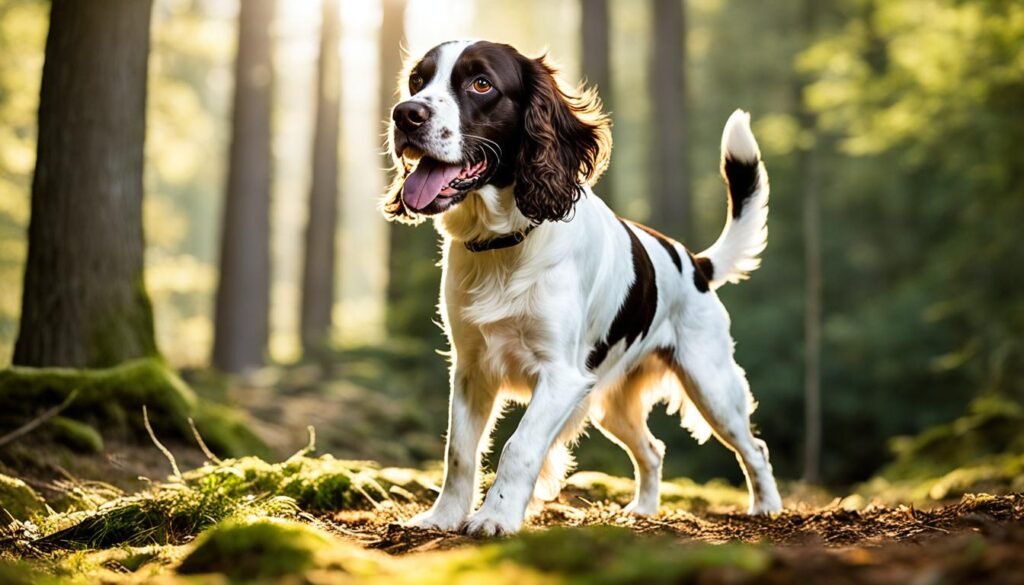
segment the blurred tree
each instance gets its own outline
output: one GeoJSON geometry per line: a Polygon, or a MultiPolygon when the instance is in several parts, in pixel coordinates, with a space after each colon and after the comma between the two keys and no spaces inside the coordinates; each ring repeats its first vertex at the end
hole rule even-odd
{"type": "Polygon", "coordinates": [[[337,0],[322,0],[322,26],[317,91],[317,111],[314,132],[312,180],[305,245],[302,287],[301,316],[301,340],[304,351],[315,350],[330,340],[334,294],[338,199],[340,74],[341,68],[339,49],[340,18],[337,0]]]}
{"type": "MultiPolygon", "coordinates": [[[[589,85],[594,86],[599,90],[606,112],[613,112],[614,102],[612,77],[610,63],[610,14],[608,0],[581,0],[581,71],[589,85]]],[[[614,182],[612,171],[615,165],[611,165],[601,177],[599,194],[605,201],[615,202],[614,182]]]]}
{"type": "Polygon", "coordinates": [[[0,200],[0,312],[0,364],[10,363],[18,328],[27,243],[25,237],[30,215],[30,193],[35,161],[38,106],[50,7],[50,3],[39,0],[0,0],[0,121],[0,200]]]}
{"type": "Polygon", "coordinates": [[[687,137],[688,133],[688,107],[686,81],[687,53],[685,9],[684,0],[653,0],[651,15],[651,28],[653,32],[653,44],[651,53],[650,76],[654,138],[649,159],[652,186],[651,199],[651,222],[653,226],[676,237],[690,237],[691,203],[687,137]]]}
{"type": "MultiPolygon", "coordinates": [[[[821,398],[822,271],[821,264],[821,218],[819,168],[817,152],[816,117],[806,106],[802,98],[807,76],[796,76],[794,85],[796,94],[795,100],[801,135],[798,143],[797,162],[800,183],[804,245],[804,389],[805,424],[803,481],[814,484],[820,480],[820,466],[822,439],[821,398]]],[[[803,34],[809,41],[815,34],[819,0],[804,0],[802,20],[803,34]]]]}
{"type": "MultiPolygon", "coordinates": [[[[386,300],[386,327],[389,336],[421,338],[434,346],[441,341],[439,329],[433,324],[437,320],[436,300],[440,285],[440,272],[435,265],[439,255],[437,233],[428,225],[411,226],[394,223],[389,226],[388,282],[386,300]]],[[[382,121],[382,133],[386,134],[390,120],[390,113],[398,98],[399,77],[403,62],[402,49],[404,37],[405,0],[383,0],[383,16],[379,40],[381,72],[380,97],[380,109],[382,121]]],[[[393,164],[390,153],[386,151],[383,156],[384,169],[390,169],[393,164]]],[[[386,184],[392,177],[386,177],[386,184]]]]}
{"type": "Polygon", "coordinates": [[[276,0],[247,0],[240,5],[234,100],[233,124],[221,247],[219,284],[216,295],[213,365],[224,372],[241,373],[263,364],[269,334],[270,241],[269,218],[271,179],[271,102],[273,79],[271,25],[275,10],[276,0]]]}
{"type": "Polygon", "coordinates": [[[129,359],[156,354],[151,308],[143,281],[144,242],[142,225],[143,161],[151,0],[53,0],[40,95],[38,139],[20,327],[13,358],[15,364],[33,366],[107,367],[129,359]]]}

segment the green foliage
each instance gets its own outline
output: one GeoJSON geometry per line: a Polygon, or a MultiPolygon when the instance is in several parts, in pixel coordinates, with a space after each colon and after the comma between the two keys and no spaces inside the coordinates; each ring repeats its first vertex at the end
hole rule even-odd
{"type": "Polygon", "coordinates": [[[30,520],[33,516],[46,513],[46,504],[42,498],[20,479],[0,474],[0,514],[0,526],[6,526],[12,519],[21,521],[30,520]]]}
{"type": "Polygon", "coordinates": [[[893,440],[892,447],[896,460],[885,468],[880,474],[891,480],[911,479],[944,473],[976,463],[983,457],[1005,453],[1024,454],[1024,409],[1018,404],[996,395],[989,395],[973,401],[968,413],[952,422],[932,427],[914,437],[901,437],[893,440]]]}
{"type": "MultiPolygon", "coordinates": [[[[822,41],[803,54],[801,67],[816,76],[805,97],[820,114],[823,126],[838,133],[842,155],[858,165],[861,173],[879,176],[878,189],[855,191],[846,187],[838,194],[852,206],[882,211],[882,224],[895,228],[866,260],[882,268],[893,297],[916,295],[920,327],[929,333],[908,338],[931,353],[929,367],[940,383],[965,383],[970,392],[996,391],[1024,401],[1024,349],[1019,340],[1024,327],[1024,301],[1012,266],[1024,265],[1016,218],[1024,214],[1024,187],[1019,180],[1024,164],[1015,153],[1024,124],[1019,112],[1019,97],[1024,91],[1024,66],[1019,49],[1024,39],[1024,5],[998,0],[905,0],[898,2],[858,1],[859,11],[836,36],[822,41]]],[[[881,333],[892,335],[891,323],[881,333]]],[[[884,297],[875,302],[885,308],[884,297]]]]}
{"type": "Polygon", "coordinates": [[[307,525],[293,522],[264,518],[251,521],[228,520],[208,531],[197,541],[195,549],[182,561],[177,570],[180,574],[221,573],[232,579],[247,580],[271,578],[302,573],[315,565],[317,553],[330,546],[330,537],[307,525]]]}
{"type": "Polygon", "coordinates": [[[1006,493],[1024,490],[1024,409],[1017,403],[996,395],[987,395],[972,402],[968,413],[950,423],[933,426],[916,436],[895,438],[891,444],[896,459],[883,469],[878,476],[860,488],[863,494],[886,502],[909,501],[917,503],[928,503],[957,497],[970,492],[1006,493]]]}
{"type": "MultiPolygon", "coordinates": [[[[692,3],[690,39],[698,48],[691,70],[694,94],[692,143],[714,145],[728,111],[738,105],[750,110],[772,182],[769,244],[762,268],[743,286],[723,288],[720,294],[732,314],[738,361],[746,369],[760,406],[753,418],[772,450],[774,468],[782,477],[799,475],[803,449],[802,408],[804,253],[801,194],[810,173],[805,152],[812,148],[822,213],[824,301],[822,376],[825,480],[833,483],[863,480],[885,463],[888,438],[912,434],[960,416],[973,397],[993,391],[1024,401],[1024,344],[1024,301],[1014,267],[1024,265],[1016,218],[1024,216],[1023,159],[1016,154],[1024,126],[1018,103],[1024,87],[1019,47],[1024,43],[1024,20],[1020,3],[992,0],[862,0],[753,5],[736,1],[705,0],[692,3]],[[802,129],[798,121],[805,106],[818,123],[802,129]],[[806,13],[817,12],[813,31],[806,13]]],[[[715,150],[701,147],[693,156],[698,224],[717,230],[722,216],[720,179],[715,174],[715,150]]],[[[735,481],[729,457],[699,450],[673,471],[703,478],[724,475],[735,481]]],[[[668,442],[669,464],[685,444],[670,437],[666,422],[654,432],[668,442]]],[[[712,234],[698,234],[685,240],[699,250],[712,234]]]]}

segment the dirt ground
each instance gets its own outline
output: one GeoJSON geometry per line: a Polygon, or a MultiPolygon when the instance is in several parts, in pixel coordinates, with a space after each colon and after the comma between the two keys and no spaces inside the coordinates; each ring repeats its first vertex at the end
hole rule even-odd
{"type": "MultiPolygon", "coordinates": [[[[928,510],[907,506],[853,505],[839,498],[790,488],[784,513],[771,517],[749,517],[731,505],[699,508],[678,503],[665,504],[657,517],[641,518],[622,513],[621,502],[600,493],[568,487],[559,498],[529,520],[524,530],[534,534],[558,528],[612,526],[624,528],[662,544],[698,547],[705,544],[748,543],[770,559],[767,569],[751,574],[727,563],[698,570],[684,582],[701,584],[748,583],[906,584],[989,583],[1024,584],[1024,494],[997,495],[971,494],[928,510]]],[[[116,445],[101,455],[69,458],[39,457],[39,450],[29,449],[21,457],[8,453],[0,466],[0,471],[22,477],[48,500],[84,482],[107,480],[130,493],[150,483],[139,477],[160,478],[167,475],[167,463],[150,445],[116,445]]],[[[302,511],[300,519],[327,531],[340,539],[399,558],[415,558],[415,554],[481,547],[492,542],[455,534],[406,528],[402,522],[427,507],[430,496],[411,499],[412,503],[385,502],[376,510],[346,511],[314,515],[302,511]]],[[[338,428],[358,438],[364,429],[337,423],[349,405],[343,387],[329,400],[275,400],[271,394],[254,392],[248,397],[250,410],[260,415],[255,429],[279,452],[288,452],[304,442],[299,421],[338,428]]],[[[184,470],[200,465],[204,457],[192,447],[171,446],[184,470]]],[[[365,456],[398,455],[368,447],[365,456]]],[[[357,441],[337,431],[337,444],[357,441]]],[[[603,559],[598,555],[585,561],[599,567],[603,559]]],[[[383,409],[380,418],[394,417],[383,409]]]]}
{"type": "MultiPolygon", "coordinates": [[[[723,569],[706,571],[697,583],[830,583],[835,584],[1024,583],[1024,494],[1004,496],[971,495],[959,502],[931,510],[919,510],[909,507],[870,507],[860,512],[834,508],[803,512],[787,511],[776,517],[753,517],[737,513],[691,513],[680,510],[664,511],[654,518],[638,518],[623,514],[619,505],[604,503],[550,504],[528,523],[526,530],[534,531],[561,526],[613,525],[627,527],[643,535],[671,536],[683,543],[723,543],[735,541],[758,544],[769,551],[773,562],[767,572],[754,577],[723,569]]],[[[345,512],[317,520],[340,537],[358,542],[363,546],[399,555],[480,545],[480,539],[426,530],[411,530],[401,525],[401,520],[423,508],[408,506],[388,512],[345,512]]]]}

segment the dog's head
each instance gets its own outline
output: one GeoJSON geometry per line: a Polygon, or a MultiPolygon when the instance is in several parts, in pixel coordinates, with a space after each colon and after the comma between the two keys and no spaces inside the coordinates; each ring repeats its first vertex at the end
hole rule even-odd
{"type": "Polygon", "coordinates": [[[398,171],[384,205],[385,212],[391,219],[408,220],[450,211],[487,185],[501,190],[511,186],[516,209],[531,222],[567,219],[584,191],[582,185],[595,180],[607,165],[611,147],[609,124],[596,93],[590,90],[568,91],[559,84],[554,67],[544,58],[528,59],[511,46],[481,41],[453,41],[436,46],[411,66],[400,82],[403,99],[393,108],[389,141],[398,171]]]}

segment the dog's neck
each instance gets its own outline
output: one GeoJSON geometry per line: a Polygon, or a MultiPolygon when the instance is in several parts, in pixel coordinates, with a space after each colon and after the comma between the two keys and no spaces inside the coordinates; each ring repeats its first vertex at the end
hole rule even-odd
{"type": "Polygon", "coordinates": [[[459,205],[450,211],[438,217],[435,221],[436,228],[445,238],[458,242],[483,242],[527,230],[531,225],[531,221],[520,213],[516,205],[512,186],[500,189],[489,185],[481,188],[472,193],[459,205]]]}

